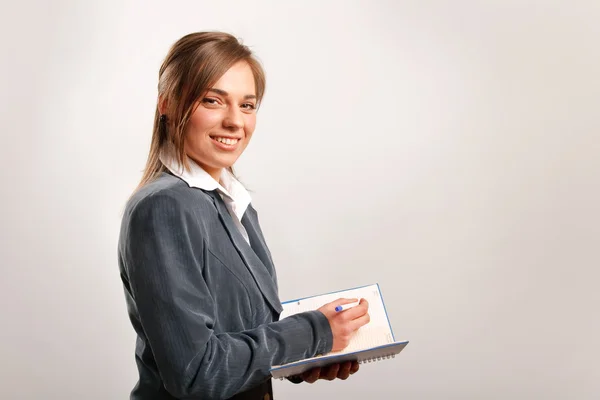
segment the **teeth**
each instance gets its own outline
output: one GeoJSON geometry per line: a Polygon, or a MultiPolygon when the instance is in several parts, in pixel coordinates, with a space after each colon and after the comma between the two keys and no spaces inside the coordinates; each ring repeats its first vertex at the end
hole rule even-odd
{"type": "Polygon", "coordinates": [[[237,143],[238,141],[238,139],[231,139],[227,138],[217,137],[215,140],[228,145],[232,145],[237,143]]]}

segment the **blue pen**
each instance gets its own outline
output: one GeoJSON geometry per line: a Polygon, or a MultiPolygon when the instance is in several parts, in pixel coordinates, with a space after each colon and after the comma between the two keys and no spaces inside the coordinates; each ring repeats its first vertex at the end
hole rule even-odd
{"type": "Polygon", "coordinates": [[[354,302],[356,303],[351,303],[343,305],[336,306],[335,310],[336,312],[340,312],[356,306],[360,303],[358,302],[354,302]]]}

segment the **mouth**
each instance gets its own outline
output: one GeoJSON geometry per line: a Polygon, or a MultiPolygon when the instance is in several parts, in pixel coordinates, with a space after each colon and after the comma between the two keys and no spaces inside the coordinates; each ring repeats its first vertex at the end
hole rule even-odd
{"type": "Polygon", "coordinates": [[[210,136],[212,140],[224,145],[233,146],[237,144],[238,143],[240,139],[238,138],[231,138],[215,136],[210,136]]]}

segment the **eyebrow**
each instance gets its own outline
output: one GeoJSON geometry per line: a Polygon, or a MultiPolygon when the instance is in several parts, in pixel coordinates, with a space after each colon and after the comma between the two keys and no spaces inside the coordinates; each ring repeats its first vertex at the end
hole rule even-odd
{"type": "MultiPolygon", "coordinates": [[[[215,93],[226,97],[229,96],[229,93],[221,89],[213,88],[208,89],[209,92],[213,92],[215,93]]],[[[244,99],[256,99],[257,97],[256,95],[248,94],[244,96],[244,99]]]]}

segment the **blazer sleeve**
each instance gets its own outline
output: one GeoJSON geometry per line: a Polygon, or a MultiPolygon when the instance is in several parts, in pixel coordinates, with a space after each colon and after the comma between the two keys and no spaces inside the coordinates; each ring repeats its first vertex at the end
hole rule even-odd
{"type": "Polygon", "coordinates": [[[202,274],[203,268],[202,250],[197,247],[205,245],[201,228],[175,195],[157,193],[144,198],[130,211],[125,241],[121,250],[140,321],[154,355],[161,378],[167,391],[178,399],[199,396],[208,399],[227,398],[262,382],[270,376],[270,365],[276,365],[329,352],[333,341],[330,325],[325,316],[319,311],[306,312],[240,332],[216,333],[212,330],[216,318],[215,305],[202,274]]]}

